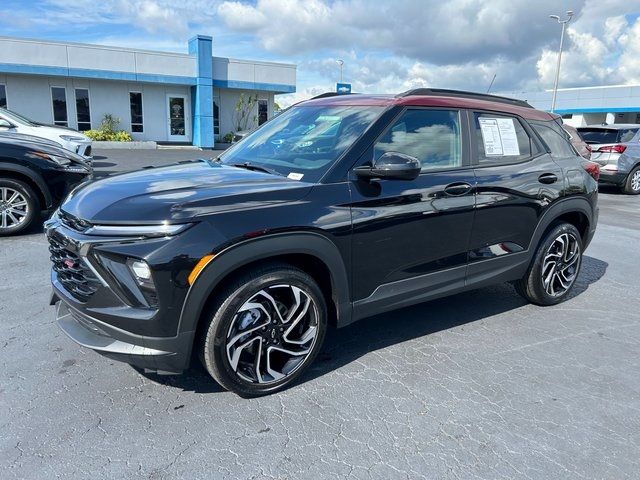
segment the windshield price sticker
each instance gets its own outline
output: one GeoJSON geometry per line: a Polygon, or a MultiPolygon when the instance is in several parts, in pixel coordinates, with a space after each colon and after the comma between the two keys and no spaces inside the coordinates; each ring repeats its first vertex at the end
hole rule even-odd
{"type": "Polygon", "coordinates": [[[292,172],[287,175],[287,178],[294,180],[300,180],[303,178],[304,174],[292,172]]]}
{"type": "Polygon", "coordinates": [[[520,155],[520,151],[514,123],[514,119],[496,118],[489,118],[483,117],[478,119],[480,124],[485,152],[486,156],[516,156],[520,155]]]}

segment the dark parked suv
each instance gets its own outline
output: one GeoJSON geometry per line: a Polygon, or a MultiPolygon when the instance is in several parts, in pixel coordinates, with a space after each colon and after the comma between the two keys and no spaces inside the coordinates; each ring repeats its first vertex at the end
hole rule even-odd
{"type": "Polygon", "coordinates": [[[42,221],[41,214],[54,211],[75,185],[92,178],[92,166],[82,157],[61,147],[54,142],[34,136],[0,132],[0,237],[20,233],[36,223],[42,221]]]}
{"type": "Polygon", "coordinates": [[[344,326],[363,317],[498,282],[514,282],[518,292],[537,305],[553,305],[568,297],[580,269],[582,256],[594,233],[597,221],[597,166],[577,156],[556,117],[516,100],[447,90],[420,89],[395,96],[327,95],[297,104],[242,140],[214,161],[201,161],[119,175],[94,182],[74,191],[46,227],[53,262],[52,279],[59,326],[76,342],[117,360],[162,373],[180,373],[189,366],[192,356],[200,358],[211,375],[225,387],[246,396],[278,391],[294,382],[319,353],[328,325],[344,326]]]}

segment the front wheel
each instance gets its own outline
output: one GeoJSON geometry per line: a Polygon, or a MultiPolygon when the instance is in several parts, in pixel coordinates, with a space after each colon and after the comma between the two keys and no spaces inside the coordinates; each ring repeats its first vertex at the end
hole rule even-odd
{"type": "Polygon", "coordinates": [[[524,277],[515,283],[517,292],[532,303],[543,306],[554,305],[564,300],[570,294],[580,270],[582,259],[582,242],[580,234],[573,224],[559,223],[548,232],[538,247],[532,264],[524,277]]]}
{"type": "Polygon", "coordinates": [[[640,194],[640,166],[637,166],[630,172],[624,185],[623,186],[623,192],[632,195],[636,195],[640,194]]]}
{"type": "Polygon", "coordinates": [[[30,186],[20,181],[12,179],[0,178],[0,236],[16,234],[28,228],[38,217],[40,211],[38,199],[30,186]]]}
{"type": "Polygon", "coordinates": [[[203,338],[202,353],[205,367],[214,379],[224,387],[243,396],[257,396],[275,392],[286,388],[292,384],[312,362],[322,346],[327,326],[327,309],[323,294],[313,278],[300,270],[287,265],[274,265],[239,277],[220,295],[210,311],[210,320],[203,338]]]}

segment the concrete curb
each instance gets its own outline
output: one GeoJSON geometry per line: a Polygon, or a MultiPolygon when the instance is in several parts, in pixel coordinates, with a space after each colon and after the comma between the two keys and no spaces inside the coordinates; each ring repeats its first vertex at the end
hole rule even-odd
{"type": "Polygon", "coordinates": [[[146,150],[151,149],[157,149],[157,143],[153,141],[135,141],[127,142],[105,141],[92,141],[92,149],[114,149],[137,150],[142,149],[146,150]]]}

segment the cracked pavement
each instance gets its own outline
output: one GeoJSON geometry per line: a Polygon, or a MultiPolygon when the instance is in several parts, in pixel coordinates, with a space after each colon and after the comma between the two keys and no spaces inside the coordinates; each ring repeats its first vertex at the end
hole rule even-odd
{"type": "Polygon", "coordinates": [[[46,241],[40,232],[0,240],[0,366],[0,475],[3,479],[82,478],[214,479],[423,478],[446,479],[552,479],[638,478],[640,471],[640,277],[640,198],[602,192],[599,230],[586,255],[574,297],[558,306],[542,308],[526,304],[509,285],[500,285],[442,299],[368,319],[329,334],[322,353],[298,385],[280,394],[247,400],[221,390],[199,365],[177,378],[144,375],[125,364],[114,362],[73,343],[55,326],[53,307],[49,307],[49,265],[46,241]]]}

